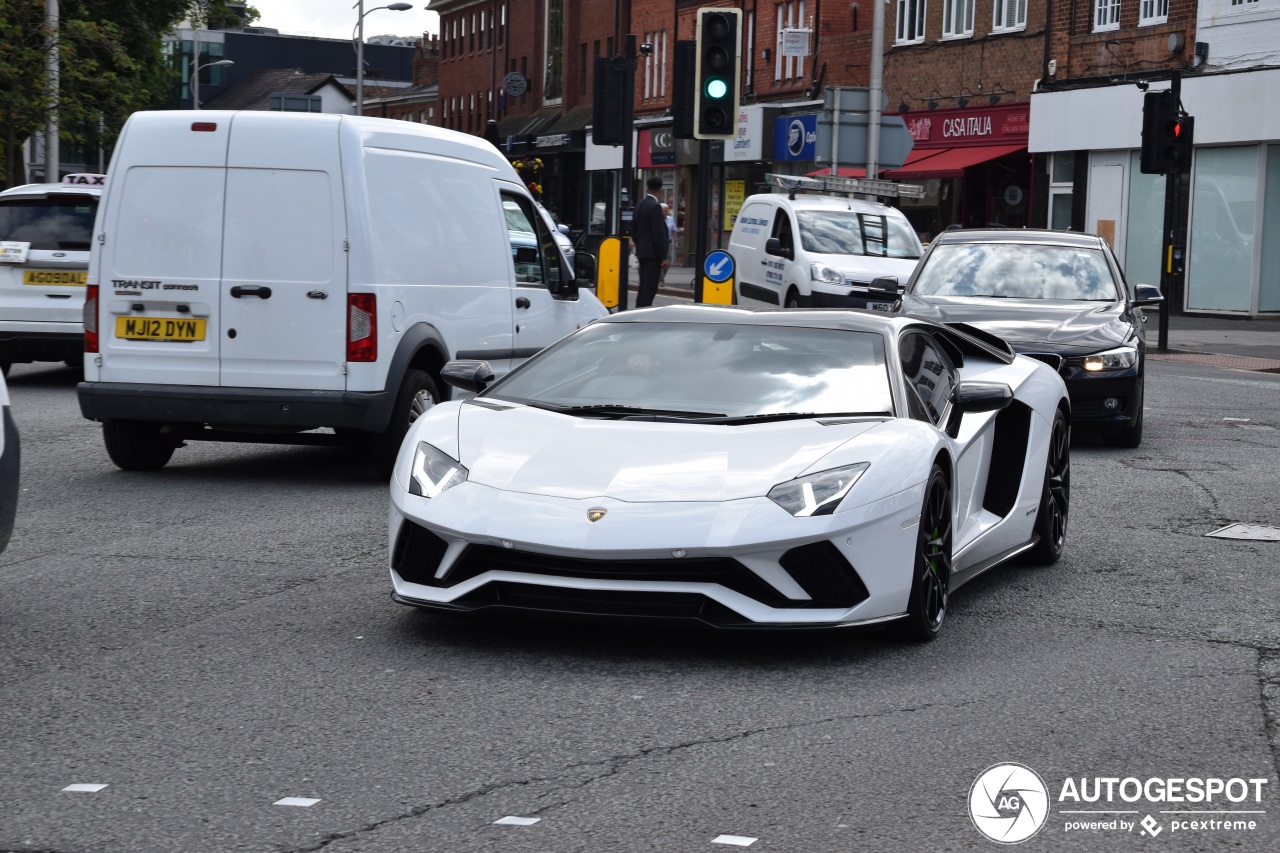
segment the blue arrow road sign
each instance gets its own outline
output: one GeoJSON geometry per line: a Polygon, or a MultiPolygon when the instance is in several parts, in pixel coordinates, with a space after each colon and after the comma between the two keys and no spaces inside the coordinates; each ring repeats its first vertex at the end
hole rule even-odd
{"type": "Polygon", "coordinates": [[[708,254],[704,263],[704,276],[714,283],[721,283],[733,277],[735,266],[732,256],[723,251],[717,250],[708,254]]]}

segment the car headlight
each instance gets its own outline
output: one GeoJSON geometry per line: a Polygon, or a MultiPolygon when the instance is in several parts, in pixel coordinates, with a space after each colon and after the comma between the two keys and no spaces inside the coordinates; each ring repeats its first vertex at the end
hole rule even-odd
{"type": "Polygon", "coordinates": [[[1083,357],[1083,366],[1086,371],[1095,372],[1126,369],[1134,367],[1138,360],[1137,348],[1132,346],[1125,346],[1083,357]]]}
{"type": "Polygon", "coordinates": [[[868,467],[870,463],[858,463],[805,476],[773,487],[766,496],[795,517],[805,517],[831,514],[868,467]]]}
{"type": "Polygon", "coordinates": [[[409,490],[410,494],[431,498],[437,496],[444,491],[466,481],[469,471],[457,461],[433,446],[425,442],[419,442],[415,451],[411,472],[409,490]]]}
{"type": "Polygon", "coordinates": [[[831,267],[824,264],[816,263],[811,263],[811,278],[813,281],[822,282],[830,284],[843,284],[845,281],[843,274],[831,267]]]}

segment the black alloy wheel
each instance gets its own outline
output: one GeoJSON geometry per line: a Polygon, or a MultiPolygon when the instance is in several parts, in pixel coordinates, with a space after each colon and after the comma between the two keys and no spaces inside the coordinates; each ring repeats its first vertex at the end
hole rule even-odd
{"type": "Polygon", "coordinates": [[[903,635],[908,639],[921,642],[933,640],[939,632],[946,617],[952,566],[952,521],[950,487],[942,468],[935,462],[927,484],[919,521],[914,572],[907,615],[902,625],[903,635]]]}
{"type": "Polygon", "coordinates": [[[1070,484],[1070,430],[1062,410],[1057,410],[1053,423],[1046,463],[1046,472],[1034,531],[1040,539],[1029,555],[1030,561],[1047,566],[1057,561],[1063,550],[1069,510],[1070,484]]]}

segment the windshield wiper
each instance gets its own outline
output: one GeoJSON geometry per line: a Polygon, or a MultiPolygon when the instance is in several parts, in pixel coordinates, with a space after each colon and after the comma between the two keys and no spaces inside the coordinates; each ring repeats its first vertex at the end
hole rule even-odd
{"type": "Polygon", "coordinates": [[[871,417],[889,417],[891,413],[882,411],[872,412],[808,412],[766,413],[751,415],[725,417],[708,419],[706,423],[721,424],[741,424],[806,419],[820,420],[871,417]]]}
{"type": "Polygon", "coordinates": [[[616,403],[604,404],[572,405],[568,406],[532,401],[525,401],[525,405],[575,416],[614,416],[618,419],[633,420],[706,420],[724,417],[723,413],[654,409],[616,403]]]}

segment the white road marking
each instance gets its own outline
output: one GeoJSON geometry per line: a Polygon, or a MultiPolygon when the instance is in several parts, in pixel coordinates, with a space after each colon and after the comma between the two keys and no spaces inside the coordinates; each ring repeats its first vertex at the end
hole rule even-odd
{"type": "Polygon", "coordinates": [[[1262,541],[1280,541],[1280,528],[1261,525],[1252,525],[1240,523],[1234,523],[1205,534],[1206,537],[1243,540],[1262,541]]]}
{"type": "Polygon", "coordinates": [[[541,819],[535,818],[512,816],[506,816],[494,822],[495,825],[518,825],[523,826],[537,824],[541,819]]]}
{"type": "Polygon", "coordinates": [[[106,788],[108,784],[77,783],[69,785],[61,790],[63,792],[75,792],[94,793],[106,788]]]}
{"type": "Polygon", "coordinates": [[[756,838],[732,835],[721,835],[714,839],[711,843],[725,844],[729,845],[745,847],[749,846],[759,839],[756,838]]]}
{"type": "Polygon", "coordinates": [[[286,797],[277,801],[272,805],[284,806],[309,807],[319,802],[319,799],[296,797],[286,797]]]}

